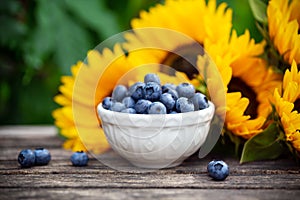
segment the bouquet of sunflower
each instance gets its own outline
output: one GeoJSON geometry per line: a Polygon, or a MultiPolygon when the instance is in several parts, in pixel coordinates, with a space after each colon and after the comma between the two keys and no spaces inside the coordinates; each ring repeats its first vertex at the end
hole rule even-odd
{"type": "MultiPolygon", "coordinates": [[[[211,97],[215,87],[222,87],[222,95],[214,94],[222,97],[211,99],[218,108],[216,112],[223,121],[224,125],[221,132],[220,143],[225,142],[222,148],[233,147],[239,154],[241,162],[265,159],[274,159],[288,152],[296,158],[300,156],[300,74],[299,70],[300,58],[300,1],[294,0],[270,0],[267,5],[258,0],[248,0],[258,27],[264,39],[260,43],[255,43],[248,30],[239,35],[232,26],[232,9],[225,3],[217,4],[215,0],[166,0],[164,4],[160,4],[140,13],[140,17],[131,21],[132,30],[124,35],[125,43],[116,43],[112,49],[104,48],[101,52],[94,50],[88,51],[87,60],[71,67],[72,75],[61,77],[62,84],[59,88],[60,94],[55,97],[55,101],[62,106],[53,112],[55,123],[66,140],[63,147],[74,151],[85,150],[101,153],[110,148],[106,140],[95,110],[98,103],[102,101],[104,97],[109,96],[121,77],[135,67],[151,63],[170,66],[183,76],[199,90],[211,97]],[[205,62],[208,54],[219,74],[212,72],[206,77],[194,69],[202,70],[203,66],[210,67],[205,62]],[[170,31],[186,35],[189,39],[172,37],[170,31]],[[219,86],[213,85],[217,75],[220,79],[219,86]],[[195,50],[198,44],[204,49],[205,53],[195,50]],[[179,54],[191,60],[191,63],[181,58],[179,54]]],[[[150,70],[159,72],[158,68],[154,66],[150,70]]],[[[143,72],[137,72],[136,77],[142,76],[143,72]]],[[[168,80],[170,76],[162,78],[168,80]]]]}

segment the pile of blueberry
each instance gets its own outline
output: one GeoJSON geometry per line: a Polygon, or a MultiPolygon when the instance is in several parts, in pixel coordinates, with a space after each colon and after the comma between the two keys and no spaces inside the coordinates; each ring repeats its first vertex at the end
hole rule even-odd
{"type": "Polygon", "coordinates": [[[23,167],[31,167],[35,165],[46,165],[50,162],[51,158],[50,152],[46,149],[42,148],[36,148],[36,149],[32,151],[31,149],[25,149],[20,152],[18,156],[18,161],[22,168],[23,167]]]}
{"type": "MultiPolygon", "coordinates": [[[[36,148],[36,149],[32,151],[31,149],[25,149],[21,150],[18,156],[18,161],[21,166],[22,167],[26,168],[39,165],[46,165],[50,162],[51,158],[50,152],[47,149],[43,148],[36,148]]],[[[70,159],[73,165],[76,166],[86,166],[88,162],[88,157],[86,153],[82,151],[78,151],[73,153],[70,159]]]]}
{"type": "Polygon", "coordinates": [[[135,114],[169,114],[182,113],[196,111],[204,109],[209,106],[208,101],[205,95],[195,91],[194,85],[187,83],[182,83],[177,86],[169,83],[162,85],[161,86],[159,77],[155,74],[147,74],[144,78],[144,82],[137,82],[127,89],[127,87],[123,85],[117,85],[114,89],[111,97],[105,97],[102,102],[102,106],[106,109],[111,111],[135,114]]]}

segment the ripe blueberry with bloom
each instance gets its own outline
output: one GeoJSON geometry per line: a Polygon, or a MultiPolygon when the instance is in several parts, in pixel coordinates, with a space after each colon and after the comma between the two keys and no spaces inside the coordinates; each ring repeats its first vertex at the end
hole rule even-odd
{"type": "Polygon", "coordinates": [[[177,86],[173,84],[169,83],[163,84],[165,85],[160,85],[159,77],[155,74],[148,74],[144,76],[144,82],[136,82],[127,90],[126,86],[122,85],[117,85],[114,90],[113,97],[106,97],[102,102],[103,108],[113,111],[134,114],[165,114],[170,113],[170,114],[190,112],[204,109],[209,106],[207,98],[204,94],[195,92],[194,86],[188,83],[182,83],[177,86]]]}
{"type": "Polygon", "coordinates": [[[148,100],[142,99],[138,101],[135,105],[135,109],[137,113],[142,114],[146,114],[148,113],[148,109],[152,102],[148,100]]]}
{"type": "Polygon", "coordinates": [[[220,180],[225,180],[226,178],[229,174],[229,168],[227,164],[224,161],[220,160],[214,160],[208,163],[207,170],[210,177],[211,177],[215,180],[222,181],[220,180]]]}
{"type": "Polygon", "coordinates": [[[72,154],[70,159],[73,165],[76,166],[86,166],[88,163],[89,158],[88,157],[86,153],[82,151],[79,151],[75,152],[72,154]]]}
{"type": "Polygon", "coordinates": [[[160,102],[153,102],[153,104],[152,102],[148,108],[148,114],[166,114],[167,112],[167,110],[164,104],[160,102]]]}
{"type": "Polygon", "coordinates": [[[117,85],[114,89],[112,95],[112,99],[119,102],[122,102],[123,98],[127,96],[127,92],[128,92],[126,87],[123,85],[117,85]]]}
{"type": "Polygon", "coordinates": [[[158,76],[156,74],[150,73],[148,74],[146,74],[144,78],[144,82],[146,83],[150,82],[154,82],[158,84],[160,84],[160,80],[158,76]]]}
{"type": "Polygon", "coordinates": [[[122,102],[125,106],[127,108],[134,108],[135,103],[134,99],[128,96],[126,97],[122,100],[122,102]]]}
{"type": "Polygon", "coordinates": [[[176,90],[179,96],[182,97],[191,98],[193,97],[195,93],[195,89],[193,85],[188,83],[182,83],[176,87],[176,90]]]}
{"type": "Polygon", "coordinates": [[[111,97],[105,97],[102,102],[103,109],[104,108],[108,110],[110,110],[113,103],[113,101],[111,97]]]}
{"type": "Polygon", "coordinates": [[[159,100],[161,93],[162,95],[162,90],[160,85],[158,83],[154,82],[150,82],[146,83],[146,84],[144,88],[145,99],[148,100],[153,101],[151,102],[159,100]]]}
{"type": "Polygon", "coordinates": [[[111,110],[117,112],[121,112],[122,110],[126,109],[125,105],[123,103],[119,102],[114,102],[111,107],[111,110]]]}
{"type": "Polygon", "coordinates": [[[145,83],[139,82],[136,83],[129,88],[129,96],[130,96],[136,101],[140,100],[138,99],[143,99],[145,95],[144,92],[145,83]]]}
{"type": "Polygon", "coordinates": [[[176,104],[176,111],[182,113],[194,111],[194,105],[188,98],[184,97],[181,97],[177,99],[176,104]]]}
{"type": "Polygon", "coordinates": [[[18,156],[18,161],[22,168],[23,167],[29,167],[34,166],[35,162],[35,155],[33,151],[29,149],[24,149],[23,151],[22,149],[18,156]]]}
{"type": "Polygon", "coordinates": [[[192,103],[193,101],[195,111],[197,110],[201,110],[207,108],[208,106],[208,102],[207,98],[204,94],[200,93],[195,93],[193,97],[191,99],[192,103]]]}
{"type": "Polygon", "coordinates": [[[34,150],[35,158],[35,165],[46,165],[50,162],[51,158],[51,154],[50,153],[47,149],[43,148],[37,148],[34,150]]]}
{"type": "Polygon", "coordinates": [[[167,109],[167,110],[171,111],[175,106],[176,102],[175,100],[170,93],[163,93],[160,98],[160,101],[164,104],[167,109]]]}

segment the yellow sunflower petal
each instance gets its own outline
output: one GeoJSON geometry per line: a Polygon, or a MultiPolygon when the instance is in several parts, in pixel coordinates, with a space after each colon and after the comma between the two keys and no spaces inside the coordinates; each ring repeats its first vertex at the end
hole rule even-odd
{"type": "Polygon", "coordinates": [[[287,86],[285,88],[283,95],[283,99],[290,102],[295,102],[298,97],[299,96],[298,91],[300,91],[299,85],[295,82],[289,82],[287,86]]]}
{"type": "Polygon", "coordinates": [[[63,144],[63,148],[68,149],[66,150],[71,150],[75,152],[78,151],[87,151],[87,149],[86,149],[84,144],[79,140],[81,139],[75,138],[74,139],[70,139],[65,141],[63,144]]]}
{"type": "Polygon", "coordinates": [[[217,8],[215,0],[210,0],[207,5],[204,0],[167,0],[164,6],[158,4],[157,6],[150,9],[149,12],[142,11],[140,14],[140,18],[132,20],[131,24],[133,28],[154,27],[160,27],[175,30],[190,36],[203,43],[204,39],[210,39],[214,41],[221,39],[225,39],[229,37],[232,24],[232,10],[228,8],[226,4],[222,4],[217,8]],[[219,26],[215,26],[216,23],[219,26]]]}
{"type": "Polygon", "coordinates": [[[71,68],[72,76],[63,76],[61,80],[62,84],[58,89],[62,92],[54,98],[56,102],[64,107],[55,110],[52,114],[55,120],[55,125],[60,128],[62,135],[67,138],[66,142],[64,144],[64,148],[74,150],[72,151],[83,150],[88,150],[96,153],[100,153],[108,149],[109,147],[97,116],[96,109],[97,104],[102,101],[103,98],[112,92],[112,90],[125,73],[130,70],[131,65],[127,62],[123,51],[120,45],[116,44],[113,51],[105,48],[101,54],[94,50],[90,51],[88,54],[86,63],[79,62],[71,68]]]}
{"type": "Polygon", "coordinates": [[[295,112],[287,113],[283,113],[281,117],[281,121],[283,125],[286,136],[288,141],[293,141],[294,138],[292,137],[295,132],[299,131],[300,125],[300,114],[298,112],[294,111],[295,112]]]}
{"type": "Polygon", "coordinates": [[[296,62],[293,60],[291,68],[291,70],[289,70],[287,69],[284,74],[283,81],[283,88],[285,88],[284,97],[284,99],[289,101],[290,102],[295,102],[296,99],[299,98],[300,94],[300,72],[298,72],[298,70],[296,62]],[[291,97],[288,99],[287,99],[288,97],[287,96],[291,97]]]}
{"type": "Polygon", "coordinates": [[[300,151],[300,132],[299,130],[295,132],[294,132],[291,138],[293,139],[291,141],[293,146],[299,153],[300,151]]]}
{"type": "Polygon", "coordinates": [[[62,106],[71,106],[72,102],[72,100],[63,95],[58,95],[54,97],[54,101],[58,104],[62,106]]]}
{"type": "Polygon", "coordinates": [[[271,0],[268,4],[267,10],[269,33],[270,37],[276,48],[283,57],[285,61],[291,64],[294,59],[296,63],[300,63],[300,47],[299,49],[300,41],[300,34],[298,33],[299,27],[299,13],[300,5],[298,0],[291,0],[291,4],[289,0],[271,0]]]}
{"type": "Polygon", "coordinates": [[[233,125],[229,124],[229,129],[233,130],[236,134],[246,139],[248,139],[261,132],[262,131],[262,127],[265,122],[266,119],[263,117],[258,117],[258,118],[251,120],[251,119],[246,121],[239,124],[237,124],[233,125]]]}
{"type": "Polygon", "coordinates": [[[282,92],[278,92],[280,88],[276,88],[274,95],[274,104],[284,131],[287,141],[291,142],[292,146],[298,151],[300,152],[300,115],[298,111],[293,109],[295,108],[294,102],[299,101],[300,82],[300,78],[298,69],[295,61],[292,61],[292,65],[291,70],[287,69],[283,77],[282,92]]]}

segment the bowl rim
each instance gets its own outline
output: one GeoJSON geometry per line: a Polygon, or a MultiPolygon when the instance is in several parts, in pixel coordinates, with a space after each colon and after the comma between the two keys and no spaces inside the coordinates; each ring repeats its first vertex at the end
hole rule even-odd
{"type": "MultiPolygon", "coordinates": [[[[208,101],[209,106],[206,108],[201,110],[190,112],[183,113],[167,114],[134,114],[124,113],[112,111],[106,109],[102,107],[102,102],[98,104],[97,109],[97,111],[98,117],[101,121],[103,125],[103,122],[113,124],[120,125],[124,124],[122,125],[128,124],[122,120],[128,120],[129,117],[131,121],[140,121],[138,120],[151,121],[155,120],[158,121],[164,119],[165,122],[172,121],[177,121],[181,120],[182,122],[183,123],[177,125],[189,125],[199,123],[204,123],[211,120],[213,118],[215,109],[215,105],[210,101],[208,101]],[[189,120],[191,119],[197,119],[195,120],[189,120]]],[[[168,126],[174,126],[176,125],[165,124],[168,126]]],[[[135,126],[139,128],[139,125],[135,126]]]]}

